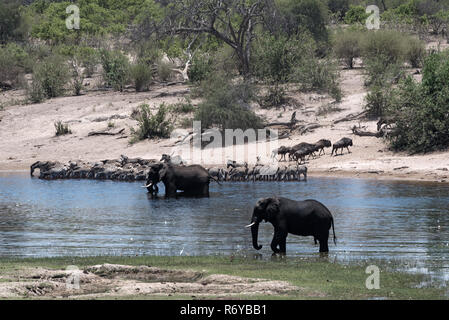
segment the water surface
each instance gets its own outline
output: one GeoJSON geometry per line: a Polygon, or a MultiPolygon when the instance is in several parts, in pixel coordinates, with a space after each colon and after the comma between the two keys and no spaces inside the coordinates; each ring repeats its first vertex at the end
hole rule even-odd
{"type": "MultiPolygon", "coordinates": [[[[279,195],[297,200],[311,198],[322,201],[334,215],[337,238],[337,247],[329,240],[330,258],[342,262],[356,262],[383,261],[403,270],[431,274],[447,281],[449,276],[449,186],[437,184],[338,178],[321,178],[311,177],[308,182],[263,182],[211,184],[211,198],[149,199],[145,190],[139,187],[143,182],[130,183],[106,181],[76,180],[43,181],[24,174],[9,174],[0,174],[0,257],[40,257],[78,255],[201,255],[238,253],[253,254],[250,231],[244,227],[250,220],[253,207],[258,198],[279,195]]],[[[313,237],[299,237],[290,235],[287,239],[287,256],[309,257],[318,255],[318,245],[314,245],[313,237]]],[[[271,255],[270,245],[273,229],[270,224],[261,224],[259,242],[265,247],[259,252],[266,256],[271,255]]],[[[161,184],[160,193],[165,192],[161,184]]]]}

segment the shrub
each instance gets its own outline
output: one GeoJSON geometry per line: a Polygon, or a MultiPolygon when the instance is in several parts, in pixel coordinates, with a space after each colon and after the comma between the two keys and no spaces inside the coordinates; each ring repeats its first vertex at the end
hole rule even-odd
{"type": "Polygon", "coordinates": [[[367,59],[364,61],[365,69],[365,86],[369,87],[374,86],[391,85],[398,82],[401,77],[403,77],[403,71],[401,63],[391,63],[390,59],[383,55],[379,55],[379,56],[367,59]]]}
{"type": "Polygon", "coordinates": [[[139,105],[139,111],[137,115],[138,127],[139,128],[135,129],[131,128],[131,133],[133,136],[130,142],[134,143],[138,141],[146,139],[159,138],[168,138],[170,134],[173,129],[171,122],[166,119],[168,112],[168,108],[163,104],[160,105],[158,110],[155,115],[152,115],[149,105],[145,104],[139,105]]]}
{"type": "Polygon", "coordinates": [[[358,5],[351,5],[349,9],[346,13],[344,19],[345,23],[350,24],[357,24],[355,23],[365,24],[366,21],[369,16],[370,15],[366,13],[366,11],[365,7],[358,5]]]}
{"type": "Polygon", "coordinates": [[[146,64],[142,62],[138,62],[130,67],[130,78],[131,78],[133,82],[137,92],[148,90],[148,87],[151,82],[152,78],[152,71],[150,67],[146,64]]]}
{"type": "Polygon", "coordinates": [[[283,87],[276,85],[274,86],[270,86],[266,95],[262,97],[260,103],[262,107],[263,108],[267,108],[278,107],[286,103],[287,101],[286,93],[283,87]]]}
{"type": "Polygon", "coordinates": [[[172,70],[174,67],[173,63],[160,59],[157,66],[157,71],[159,79],[164,82],[168,81],[172,78],[173,74],[173,70],[172,70]]]}
{"type": "Polygon", "coordinates": [[[32,89],[33,93],[31,99],[37,101],[36,97],[43,93],[44,97],[49,98],[61,96],[64,92],[64,88],[68,81],[70,76],[68,67],[65,60],[62,57],[55,55],[46,58],[34,67],[33,72],[33,82],[32,89]]]}
{"type": "Polygon", "coordinates": [[[19,84],[24,72],[24,70],[20,65],[13,53],[7,48],[0,47],[0,87],[15,87],[19,84]]]}
{"type": "Polygon", "coordinates": [[[368,93],[365,98],[365,109],[370,117],[378,117],[383,116],[386,110],[388,109],[391,98],[391,86],[380,85],[376,85],[372,87],[368,93]]]}
{"type": "Polygon", "coordinates": [[[174,104],[170,106],[171,111],[175,113],[190,113],[194,111],[194,107],[192,104],[191,100],[188,98],[186,98],[184,102],[179,102],[174,104]]]}
{"type": "Polygon", "coordinates": [[[56,132],[56,136],[67,135],[65,134],[70,134],[72,133],[70,129],[69,128],[68,124],[63,124],[62,121],[58,121],[54,123],[54,125],[56,132]]]}
{"type": "Polygon", "coordinates": [[[342,93],[338,83],[339,74],[338,67],[333,60],[327,58],[321,60],[313,56],[310,56],[303,59],[302,63],[297,67],[292,77],[299,85],[300,90],[305,91],[310,91],[314,90],[323,91],[329,93],[337,102],[341,101],[342,93]]]}
{"type": "Polygon", "coordinates": [[[406,60],[410,63],[412,67],[417,68],[421,67],[423,59],[424,59],[426,52],[425,46],[423,42],[419,39],[415,37],[409,37],[404,41],[405,49],[405,56],[406,60]]]}
{"type": "Polygon", "coordinates": [[[326,5],[323,1],[309,0],[285,0],[283,1],[278,1],[278,7],[281,15],[284,21],[285,29],[286,33],[290,36],[299,34],[305,30],[309,32],[316,41],[327,41],[328,35],[326,27],[328,19],[328,9],[326,5]]]}
{"type": "Polygon", "coordinates": [[[382,56],[385,63],[390,64],[398,63],[404,61],[405,52],[405,48],[403,44],[403,40],[404,34],[399,32],[390,30],[380,30],[373,32],[366,32],[363,37],[361,42],[362,50],[362,55],[364,60],[372,59],[376,59],[380,56],[382,56]]]}
{"type": "Polygon", "coordinates": [[[201,121],[203,128],[217,127],[221,130],[228,129],[240,129],[245,130],[251,128],[255,129],[263,127],[263,122],[250,108],[249,103],[256,98],[256,91],[253,85],[243,80],[233,81],[228,77],[222,74],[218,74],[207,79],[201,83],[201,90],[204,100],[198,107],[195,113],[195,119],[201,121]]]}
{"type": "Polygon", "coordinates": [[[190,82],[197,83],[207,78],[210,72],[212,72],[213,66],[213,59],[211,59],[210,55],[206,53],[196,54],[192,61],[192,62],[188,70],[188,75],[190,82]]]}
{"type": "Polygon", "coordinates": [[[103,76],[108,86],[113,86],[114,90],[123,91],[129,77],[129,62],[128,58],[119,51],[115,51],[101,50],[101,61],[103,69],[103,76]]]}
{"type": "Polygon", "coordinates": [[[415,81],[411,76],[402,81],[392,97],[388,111],[387,116],[391,118],[395,124],[391,133],[387,136],[393,149],[407,151],[411,153],[418,153],[446,149],[449,145],[449,119],[447,111],[447,107],[449,100],[449,89],[447,85],[449,78],[449,52],[433,53],[424,59],[423,76],[421,83],[415,81]]]}
{"type": "Polygon", "coordinates": [[[286,83],[290,78],[295,66],[300,62],[303,57],[310,55],[314,55],[316,48],[314,40],[305,34],[294,37],[278,36],[272,36],[267,34],[259,38],[255,44],[252,55],[252,74],[266,82],[276,84],[286,83]]]}
{"type": "Polygon", "coordinates": [[[89,77],[87,78],[92,77],[96,70],[97,65],[100,63],[100,57],[98,52],[96,49],[89,47],[80,47],[76,50],[75,55],[76,59],[80,62],[81,66],[84,67],[84,76],[89,77]]]}
{"type": "Polygon", "coordinates": [[[333,46],[334,52],[337,58],[343,60],[346,66],[351,69],[353,68],[354,59],[360,56],[361,52],[360,44],[362,36],[360,32],[351,30],[345,31],[340,31],[335,34],[333,41],[333,46]]]}

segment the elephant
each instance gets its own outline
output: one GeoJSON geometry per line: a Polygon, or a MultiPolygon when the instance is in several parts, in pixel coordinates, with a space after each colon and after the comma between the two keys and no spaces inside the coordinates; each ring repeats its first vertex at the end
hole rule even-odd
{"type": "Polygon", "coordinates": [[[323,204],[315,200],[297,201],[282,197],[273,197],[271,198],[265,198],[258,201],[254,208],[251,221],[247,228],[251,228],[253,246],[256,250],[260,250],[262,246],[258,244],[258,235],[259,223],[263,221],[272,223],[274,230],[274,235],[271,244],[271,248],[274,253],[286,254],[286,240],[288,233],[303,236],[313,236],[316,245],[318,239],[320,245],[319,252],[329,252],[328,241],[330,227],[332,226],[334,238],[334,242],[336,245],[336,239],[332,214],[323,204]]]}
{"type": "Polygon", "coordinates": [[[165,197],[175,197],[177,194],[177,190],[183,191],[186,196],[198,196],[209,197],[209,184],[211,179],[218,181],[211,177],[206,169],[199,165],[180,166],[166,163],[151,164],[147,179],[147,183],[145,186],[151,194],[154,185],[161,181],[165,184],[165,197]]]}

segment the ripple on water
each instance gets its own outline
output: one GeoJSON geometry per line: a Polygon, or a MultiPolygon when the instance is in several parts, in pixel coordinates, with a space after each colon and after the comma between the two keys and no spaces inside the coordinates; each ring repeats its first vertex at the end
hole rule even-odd
{"type": "MultiPolygon", "coordinates": [[[[338,246],[330,244],[331,256],[342,262],[378,261],[406,271],[431,274],[447,280],[449,276],[449,205],[448,186],[439,184],[381,181],[357,179],[327,178],[311,178],[308,182],[280,183],[237,183],[211,184],[211,197],[207,199],[149,199],[138,183],[78,180],[44,181],[20,174],[0,174],[0,256],[11,257],[34,257],[76,255],[133,255],[137,254],[160,255],[187,255],[229,254],[237,251],[252,255],[250,232],[244,227],[250,219],[252,207],[258,198],[279,195],[298,200],[312,198],[322,201],[334,215],[338,246]]],[[[300,257],[316,257],[318,249],[312,238],[289,236],[287,240],[288,254],[300,257]]],[[[260,243],[264,245],[260,253],[269,256],[273,230],[270,224],[262,224],[259,231],[260,243]]]]}

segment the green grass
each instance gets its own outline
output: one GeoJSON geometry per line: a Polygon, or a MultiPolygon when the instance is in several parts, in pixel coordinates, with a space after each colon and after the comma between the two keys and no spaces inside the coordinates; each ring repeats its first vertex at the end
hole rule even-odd
{"type": "MultiPolygon", "coordinates": [[[[298,291],[293,292],[288,295],[272,296],[250,296],[251,299],[367,299],[378,297],[393,299],[447,299],[444,288],[431,287],[421,288],[415,288],[425,277],[421,275],[387,271],[380,265],[380,289],[368,290],[365,286],[366,279],[369,275],[365,273],[366,265],[349,266],[331,262],[325,257],[310,259],[289,258],[264,260],[233,256],[177,257],[155,256],[121,257],[99,256],[101,257],[76,257],[25,259],[0,259],[0,274],[8,274],[23,268],[42,267],[52,269],[63,269],[69,265],[75,265],[80,268],[91,265],[106,263],[134,265],[145,265],[171,269],[186,269],[200,271],[206,274],[223,274],[254,278],[260,278],[286,281],[298,287],[298,291]]],[[[165,297],[151,296],[147,297],[137,296],[127,296],[112,298],[140,299],[144,298],[155,299],[192,299],[192,297],[177,296],[165,297]]],[[[249,297],[243,295],[239,298],[245,299],[249,297]]]]}

